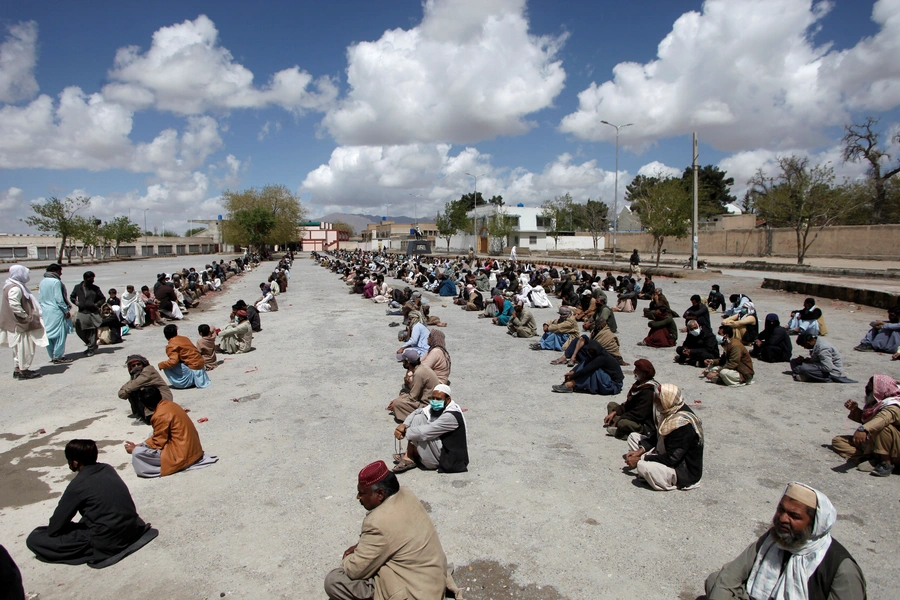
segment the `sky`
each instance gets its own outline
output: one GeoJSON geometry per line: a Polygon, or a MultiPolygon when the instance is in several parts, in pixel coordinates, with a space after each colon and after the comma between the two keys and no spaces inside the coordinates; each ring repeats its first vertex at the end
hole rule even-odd
{"type": "Polygon", "coordinates": [[[221,193],[279,183],[299,195],[311,218],[332,212],[433,217],[447,202],[475,189],[487,196],[502,195],[508,205],[539,206],[543,201],[569,192],[578,203],[593,198],[621,206],[625,186],[636,174],[675,175],[691,163],[691,132],[699,133],[699,161],[727,170],[739,200],[756,169],[771,172],[778,156],[805,155],[815,164],[831,162],[839,178],[863,177],[866,166],[841,161],[843,126],[873,115],[887,144],[900,125],[900,0],[633,0],[626,2],[575,0],[364,0],[239,2],[230,0],[81,3],[58,1],[3,3],[0,12],[0,232],[30,232],[21,219],[31,214],[30,204],[51,196],[91,196],[89,213],[102,220],[125,214],[143,226],[185,231],[191,219],[213,219],[222,214],[221,193]],[[621,125],[618,138],[618,193],[616,197],[616,130],[600,121],[621,125]]]}

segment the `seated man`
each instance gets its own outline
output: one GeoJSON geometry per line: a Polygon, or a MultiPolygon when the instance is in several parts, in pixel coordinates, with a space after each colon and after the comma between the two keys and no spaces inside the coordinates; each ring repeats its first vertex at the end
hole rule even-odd
{"type": "Polygon", "coordinates": [[[254,302],[254,305],[259,312],[274,312],[278,311],[278,305],[271,287],[268,283],[260,283],[259,286],[262,294],[261,298],[254,302]]]}
{"type": "Polygon", "coordinates": [[[185,389],[193,387],[206,388],[211,384],[205,368],[205,362],[201,354],[188,338],[178,335],[178,329],[176,325],[170,324],[164,328],[164,334],[168,342],[166,348],[167,360],[159,363],[158,367],[167,377],[170,387],[178,389],[185,389]]]}
{"type": "Polygon", "coordinates": [[[141,297],[135,290],[134,285],[126,285],[126,293],[122,294],[121,303],[122,315],[129,325],[137,329],[141,329],[145,323],[145,305],[141,297]]]}
{"type": "Polygon", "coordinates": [[[837,510],[823,493],[803,484],[795,482],[787,485],[775,512],[770,529],[736,558],[706,579],[705,588],[708,600],[729,600],[739,598],[776,598],[864,600],[866,596],[866,583],[860,568],[846,549],[831,537],[830,531],[837,520],[837,510]]]}
{"type": "Polygon", "coordinates": [[[232,313],[230,317],[233,320],[237,311],[242,310],[246,312],[247,319],[250,323],[253,332],[261,332],[261,322],[258,309],[252,305],[248,305],[242,300],[238,300],[232,307],[232,313]]]}
{"type": "Polygon", "coordinates": [[[219,344],[218,349],[225,354],[236,354],[249,352],[252,348],[253,332],[247,311],[243,310],[238,310],[234,312],[233,322],[228,324],[219,334],[219,344]]]}
{"type": "Polygon", "coordinates": [[[653,319],[657,311],[660,307],[664,307],[670,310],[670,306],[668,301],[661,288],[656,288],[651,296],[649,306],[643,309],[643,316],[649,319],[653,319]]]}
{"type": "Polygon", "coordinates": [[[87,439],[74,439],[66,444],[65,455],[70,470],[77,474],[67,486],[47,527],[39,527],[33,530],[26,540],[26,545],[40,561],[75,565],[101,561],[117,554],[139,539],[149,528],[138,515],[127,487],[112,466],[97,462],[98,450],[95,441],[87,439]],[[73,524],[72,519],[77,514],[81,514],[81,521],[73,524]]]}
{"type": "Polygon", "coordinates": [[[423,324],[424,315],[418,310],[412,309],[407,305],[402,309],[407,325],[405,340],[400,340],[406,342],[396,352],[399,360],[399,356],[405,349],[410,348],[414,349],[418,353],[420,357],[425,355],[430,348],[427,340],[430,334],[430,330],[423,324]]]}
{"type": "Polygon", "coordinates": [[[429,406],[416,409],[396,429],[394,434],[396,439],[401,440],[405,438],[408,442],[406,454],[394,457],[397,464],[393,469],[393,473],[401,473],[419,466],[424,469],[446,473],[467,472],[468,461],[466,424],[462,409],[452,399],[451,387],[440,383],[432,391],[429,406]]]}
{"type": "Polygon", "coordinates": [[[512,302],[499,296],[494,296],[493,303],[497,310],[496,315],[492,319],[493,324],[498,325],[507,326],[513,315],[514,306],[512,302]]]}
{"type": "Polygon", "coordinates": [[[814,335],[825,335],[820,330],[820,324],[822,317],[822,312],[820,308],[815,307],[815,298],[808,297],[804,301],[804,305],[803,309],[791,312],[791,319],[789,320],[788,329],[790,334],[797,334],[805,332],[814,335]]]}
{"type": "Polygon", "coordinates": [[[145,387],[155,387],[159,389],[162,397],[167,400],[173,400],[172,391],[160,374],[149,362],[144,356],[135,354],[127,357],[126,366],[131,379],[121,387],[118,393],[119,398],[128,400],[130,404],[132,413],[129,417],[137,419],[132,425],[137,425],[141,423],[149,424],[150,420],[138,397],[138,391],[145,387]]]}
{"type": "Polygon", "coordinates": [[[618,361],[603,348],[597,341],[591,340],[582,349],[583,362],[564,375],[564,384],[552,386],[552,391],[560,393],[571,393],[576,391],[585,393],[601,395],[615,395],[621,392],[624,380],[624,376],[618,361]]]}
{"type": "Polygon", "coordinates": [[[647,437],[633,432],[627,439],[630,450],[623,457],[628,468],[637,468],[637,475],[653,489],[658,491],[685,490],[693,489],[698,486],[702,476],[704,437],[701,419],[684,403],[682,391],[673,384],[663,384],[654,396],[654,408],[656,413],[657,425],[647,437]]]}
{"type": "Polygon", "coordinates": [[[475,287],[470,284],[466,288],[466,296],[465,301],[463,304],[463,309],[467,311],[476,312],[484,311],[485,306],[483,296],[475,287]]]}
{"type": "Polygon", "coordinates": [[[105,345],[118,344],[123,342],[123,325],[127,325],[119,314],[120,306],[105,304],[101,309],[101,321],[98,328],[97,337],[97,345],[105,345]]]}
{"type": "Polygon", "coordinates": [[[670,309],[666,306],[659,305],[654,314],[655,319],[648,322],[649,332],[647,336],[641,341],[636,345],[659,348],[670,347],[675,347],[678,336],[678,328],[670,309]]]}
{"type": "Polygon", "coordinates": [[[836,348],[825,340],[807,333],[801,333],[797,339],[797,345],[809,350],[809,357],[795,357],[790,360],[794,380],[808,382],[830,382],[834,381],[848,383],[852,382],[844,377],[842,357],[836,348]]]}
{"type": "Polygon", "coordinates": [[[653,296],[656,290],[655,284],[652,280],[652,276],[650,274],[646,274],[643,285],[639,294],[638,295],[638,299],[650,300],[653,296]]]}
{"type": "Polygon", "coordinates": [[[173,285],[167,281],[165,274],[161,274],[154,289],[154,294],[160,315],[170,320],[178,320],[183,319],[183,313],[178,303],[178,299],[173,285]]]}
{"type": "Polygon", "coordinates": [[[725,300],[724,295],[721,293],[719,284],[712,285],[706,303],[707,306],[712,313],[725,308],[725,300]]]}
{"type": "Polygon", "coordinates": [[[205,362],[205,369],[208,371],[214,370],[218,365],[216,353],[216,340],[219,330],[210,328],[208,324],[203,324],[198,327],[198,332],[200,336],[197,341],[196,345],[205,362]]]}
{"type": "Polygon", "coordinates": [[[569,306],[560,306],[558,310],[559,318],[554,320],[549,321],[543,325],[543,334],[539,342],[531,344],[530,348],[534,350],[551,350],[562,351],[577,337],[579,330],[577,321],[575,321],[572,310],[569,306]]]}
{"type": "Polygon", "coordinates": [[[900,303],[888,311],[888,321],[877,320],[870,323],[870,330],[853,350],[864,352],[878,352],[894,354],[900,351],[900,303]]]}
{"type": "Polygon", "coordinates": [[[721,323],[732,327],[734,332],[734,340],[747,346],[751,346],[758,336],[758,318],[754,312],[750,312],[749,307],[744,307],[739,309],[736,313],[723,319],[721,323]]]}
{"type": "Polygon", "coordinates": [[[645,359],[635,360],[633,373],[635,378],[635,382],[627,393],[626,401],[622,404],[611,402],[607,405],[608,414],[603,420],[608,434],[622,440],[633,433],[649,435],[655,425],[653,419],[653,397],[659,390],[659,384],[655,379],[655,369],[651,362],[645,359]]]}
{"type": "MultiPolygon", "coordinates": [[[[695,294],[691,298],[691,306],[687,308],[682,317],[688,322],[692,320],[695,320],[708,331],[712,331],[708,307],[702,303],[700,296],[695,294]]],[[[684,328],[682,331],[686,331],[684,328]]]]}
{"type": "Polygon", "coordinates": [[[730,317],[739,313],[743,310],[745,310],[745,314],[755,314],[755,307],[752,301],[748,296],[741,294],[732,294],[728,297],[731,304],[729,308],[723,312],[723,318],[730,317]]]}
{"type": "Polygon", "coordinates": [[[139,445],[126,440],[124,447],[127,453],[132,456],[132,464],[137,476],[143,478],[152,478],[166,476],[184,470],[191,470],[203,468],[217,462],[217,457],[204,454],[196,427],[181,407],[172,401],[163,399],[157,387],[146,387],[140,389],[138,393],[139,400],[148,410],[152,411],[151,424],[153,428],[152,436],[139,445]]]}
{"type": "Polygon", "coordinates": [[[764,329],[753,343],[750,351],[751,357],[770,363],[786,362],[790,361],[792,352],[792,344],[786,329],[781,326],[777,314],[771,313],[766,316],[764,329]]]}
{"type": "Polygon", "coordinates": [[[407,348],[397,356],[406,371],[404,382],[409,391],[401,391],[400,395],[389,403],[385,410],[392,411],[396,421],[403,422],[415,410],[428,404],[428,400],[434,387],[440,384],[438,377],[430,368],[421,364],[421,358],[416,350],[412,348],[407,348]]]}
{"type": "Polygon", "coordinates": [[[459,590],[447,568],[447,561],[433,524],[419,499],[406,488],[401,488],[396,476],[390,472],[383,461],[378,461],[363,468],[358,475],[357,499],[368,512],[363,522],[359,541],[344,552],[340,567],[329,572],[325,579],[324,590],[330,600],[361,600],[399,598],[439,599],[445,596],[448,590],[456,595],[459,590]]]}
{"type": "Polygon", "coordinates": [[[700,325],[697,320],[689,320],[687,328],[687,336],[683,345],[676,348],[676,355],[674,362],[681,364],[686,364],[697,367],[705,367],[707,360],[716,359],[718,352],[716,339],[713,333],[705,327],[700,325]]]}
{"type": "Polygon", "coordinates": [[[420,360],[421,364],[431,369],[442,384],[448,384],[452,365],[449,353],[446,348],[445,334],[440,329],[430,330],[428,338],[429,350],[420,360]]]}
{"type": "Polygon", "coordinates": [[[733,341],[734,330],[728,325],[721,325],[716,339],[723,347],[723,353],[719,359],[709,359],[705,361],[707,366],[702,375],[710,382],[716,383],[727,386],[737,386],[748,385],[752,383],[754,372],[752,360],[746,348],[742,343],[733,341]]]}
{"type": "Polygon", "coordinates": [[[523,338],[533,337],[537,335],[537,327],[535,318],[529,309],[525,307],[523,302],[519,301],[515,304],[512,317],[510,319],[507,326],[508,334],[516,337],[523,338]]]}
{"type": "Polygon", "coordinates": [[[848,417],[852,421],[860,424],[853,436],[844,435],[833,437],[832,447],[838,454],[851,461],[860,463],[860,470],[870,471],[872,475],[887,477],[894,471],[896,464],[900,464],[900,387],[893,377],[879,374],[872,376],[865,387],[866,401],[864,406],[861,410],[856,401],[850,399],[843,405],[850,411],[848,417]]]}

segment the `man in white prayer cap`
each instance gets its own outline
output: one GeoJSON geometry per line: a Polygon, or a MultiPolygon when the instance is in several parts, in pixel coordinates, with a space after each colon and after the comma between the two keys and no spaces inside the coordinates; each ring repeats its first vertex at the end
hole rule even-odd
{"type": "Polygon", "coordinates": [[[864,600],[866,596],[866,583],[860,568],[847,550],[829,534],[837,518],[836,509],[824,494],[804,484],[794,482],[787,485],[773,517],[772,527],[738,557],[707,578],[705,586],[708,600],[742,599],[763,600],[864,600]]]}
{"type": "Polygon", "coordinates": [[[447,473],[466,472],[468,463],[466,424],[462,409],[451,398],[451,388],[443,383],[433,387],[428,406],[416,409],[395,430],[394,435],[397,440],[407,439],[408,444],[406,453],[394,455],[395,466],[392,472],[401,473],[417,467],[447,473]]]}

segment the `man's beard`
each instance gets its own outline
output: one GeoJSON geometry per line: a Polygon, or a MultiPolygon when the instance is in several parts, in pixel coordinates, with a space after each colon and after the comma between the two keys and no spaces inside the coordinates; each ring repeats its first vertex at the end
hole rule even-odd
{"type": "Polygon", "coordinates": [[[804,545],[810,538],[812,534],[812,521],[802,532],[796,532],[792,529],[785,533],[779,530],[776,517],[773,517],[771,533],[775,541],[783,548],[787,550],[793,550],[798,549],[804,545]]]}

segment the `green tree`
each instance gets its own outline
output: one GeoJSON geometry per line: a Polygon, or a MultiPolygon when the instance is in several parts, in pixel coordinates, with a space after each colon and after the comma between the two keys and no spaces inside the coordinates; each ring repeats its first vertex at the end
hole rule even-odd
{"type": "Polygon", "coordinates": [[[637,199],[644,196],[650,188],[660,182],[661,178],[657,176],[649,176],[638,174],[632,180],[626,187],[624,198],[625,202],[633,204],[637,199]]]}
{"type": "Polygon", "coordinates": [[[632,211],[638,214],[642,225],[653,237],[656,253],[656,265],[658,268],[661,251],[664,241],[667,237],[683,238],[689,235],[692,209],[692,199],[690,194],[685,188],[680,178],[662,178],[654,177],[655,182],[635,191],[631,205],[632,211]]]}
{"type": "Polygon", "coordinates": [[[598,243],[599,239],[608,229],[608,217],[609,207],[606,203],[599,200],[594,200],[588,199],[585,204],[574,204],[575,224],[575,228],[590,232],[593,239],[594,250],[598,250],[598,243]]]}
{"type": "Polygon", "coordinates": [[[108,240],[113,243],[114,255],[118,256],[119,248],[122,243],[130,243],[138,239],[141,235],[141,227],[136,223],[132,222],[128,216],[119,216],[101,226],[101,236],[104,240],[108,240]]]}
{"type": "MultiPolygon", "coordinates": [[[[734,184],[734,179],[726,176],[726,172],[722,171],[717,167],[712,165],[706,165],[698,168],[698,218],[703,219],[726,212],[726,204],[733,203],[738,199],[730,193],[730,189],[734,184]]],[[[693,171],[692,167],[686,167],[682,177],[682,182],[688,192],[693,195],[693,171]]]]}
{"type": "Polygon", "coordinates": [[[355,233],[353,226],[345,222],[340,221],[336,221],[332,223],[332,228],[337,231],[341,231],[346,232],[352,237],[355,233]]]}
{"type": "MultiPolygon", "coordinates": [[[[480,207],[491,205],[496,207],[500,207],[504,205],[503,197],[499,195],[495,195],[486,201],[483,197],[481,192],[477,192],[477,206],[480,207]]],[[[458,201],[465,207],[465,211],[471,211],[476,205],[476,197],[475,193],[469,193],[467,194],[463,194],[458,201]]]]}
{"type": "Polygon", "coordinates": [[[834,169],[827,164],[810,167],[808,159],[793,156],[778,159],[778,170],[774,176],[769,176],[760,168],[748,183],[747,200],[758,215],[766,220],[768,226],[793,228],[796,234],[797,262],[802,265],[808,250],[825,227],[835,223],[856,208],[855,199],[846,189],[834,186],[834,169]]]}
{"type": "Polygon", "coordinates": [[[164,237],[180,237],[178,233],[172,230],[170,230],[165,228],[160,232],[158,234],[159,236],[164,237]]]}
{"type": "Polygon", "coordinates": [[[80,256],[83,264],[86,253],[91,255],[91,262],[94,262],[96,248],[101,247],[99,255],[102,262],[104,240],[101,229],[102,222],[92,216],[88,218],[78,216],[76,219],[78,229],[76,237],[81,241],[82,245],[80,256]]]}
{"type": "Polygon", "coordinates": [[[223,193],[223,204],[228,217],[224,227],[225,238],[228,243],[248,245],[247,232],[233,219],[238,211],[259,208],[265,209],[275,218],[276,224],[268,233],[263,241],[267,245],[282,245],[299,240],[299,223],[306,220],[306,212],[298,197],[282,185],[268,185],[260,189],[254,188],[238,192],[227,191],[223,193]]]}
{"type": "MultiPolygon", "coordinates": [[[[79,196],[74,198],[68,197],[61,200],[56,197],[50,197],[42,204],[32,203],[31,208],[34,214],[21,220],[26,224],[46,233],[52,233],[61,238],[61,242],[58,257],[61,262],[68,242],[75,238],[82,223],[77,213],[82,209],[90,204],[90,197],[79,196]]],[[[71,253],[68,253],[68,263],[71,264],[71,253]]]]}
{"type": "Polygon", "coordinates": [[[197,227],[195,228],[191,228],[185,231],[184,237],[191,237],[197,234],[207,230],[207,228],[205,227],[197,227]]]}
{"type": "Polygon", "coordinates": [[[438,214],[435,221],[438,232],[438,237],[447,241],[447,251],[449,254],[451,238],[456,235],[459,231],[468,228],[471,222],[466,215],[467,210],[465,198],[458,199],[460,200],[451,201],[446,203],[443,212],[438,214]]]}
{"type": "Polygon", "coordinates": [[[277,221],[272,213],[265,208],[258,206],[257,207],[240,210],[234,213],[234,221],[242,230],[247,246],[256,246],[261,253],[265,248],[266,242],[269,235],[277,225],[277,221]]]}
{"type": "Polygon", "coordinates": [[[492,252],[497,253],[501,252],[505,246],[509,245],[508,241],[509,235],[513,232],[514,228],[515,218],[510,216],[504,208],[497,207],[492,215],[488,217],[487,228],[491,242],[491,246],[492,252]]]}
{"type": "MultiPolygon", "coordinates": [[[[872,194],[869,203],[870,207],[869,223],[875,223],[894,222],[885,220],[890,212],[897,207],[889,207],[889,195],[888,182],[900,172],[900,162],[891,165],[892,157],[885,150],[879,147],[879,134],[875,129],[879,122],[879,118],[867,117],[864,123],[860,124],[853,123],[845,127],[845,135],[842,140],[844,145],[843,152],[843,160],[853,162],[864,160],[869,163],[868,176],[871,182],[872,194]]],[[[900,131],[897,131],[890,141],[895,145],[900,144],[900,131]]]]}
{"type": "Polygon", "coordinates": [[[562,196],[558,196],[551,200],[546,200],[541,206],[541,216],[543,220],[546,234],[554,239],[555,248],[558,248],[558,240],[564,231],[571,231],[574,227],[574,217],[573,210],[574,202],[570,194],[567,193],[562,196]]]}

